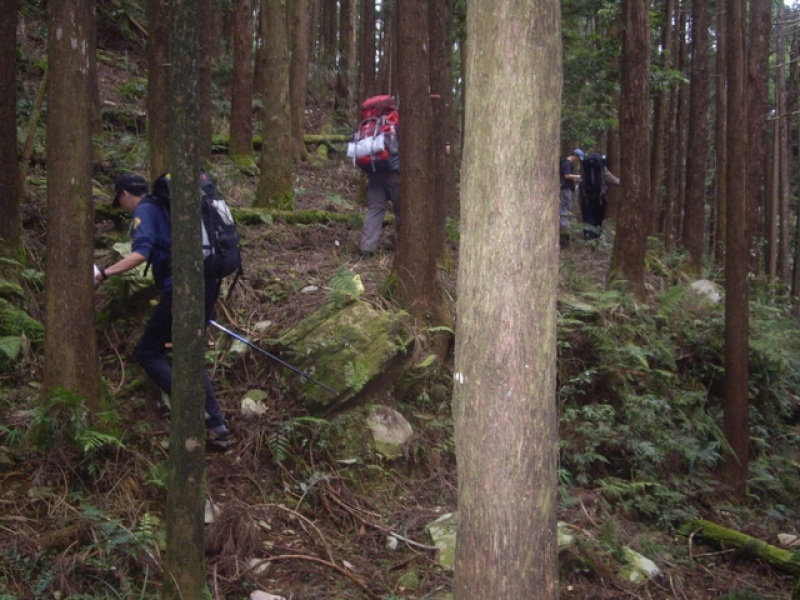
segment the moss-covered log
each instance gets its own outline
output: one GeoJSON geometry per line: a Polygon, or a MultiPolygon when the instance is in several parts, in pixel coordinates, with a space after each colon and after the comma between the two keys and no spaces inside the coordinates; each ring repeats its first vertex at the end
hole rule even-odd
{"type": "MultiPolygon", "coordinates": [[[[339,134],[317,135],[309,134],[304,136],[304,144],[323,144],[335,151],[340,152],[342,149],[340,144],[350,141],[353,136],[346,134],[339,134]]],[[[228,134],[217,134],[212,137],[212,146],[215,152],[223,153],[228,151],[230,143],[230,139],[228,134]]],[[[259,136],[254,136],[252,140],[254,151],[260,151],[263,139],[259,136]]]]}
{"type": "Polygon", "coordinates": [[[680,528],[681,534],[688,535],[694,534],[723,548],[738,549],[745,555],[762,559],[775,568],[796,575],[800,575],[800,552],[792,551],[780,548],[746,534],[721,526],[710,521],[690,519],[684,522],[680,528]]]}
{"type": "MultiPolygon", "coordinates": [[[[309,224],[339,222],[349,222],[355,219],[361,219],[361,214],[343,213],[321,210],[300,210],[296,211],[274,210],[255,208],[231,208],[232,213],[237,223],[248,225],[258,225],[269,224],[276,220],[289,224],[309,224]]],[[[360,226],[360,221],[353,223],[360,226]]],[[[389,221],[393,218],[389,216],[389,221]]]]}

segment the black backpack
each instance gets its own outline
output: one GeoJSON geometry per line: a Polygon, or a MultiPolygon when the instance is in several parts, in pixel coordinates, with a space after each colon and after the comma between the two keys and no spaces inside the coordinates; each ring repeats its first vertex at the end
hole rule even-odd
{"type": "MultiPolygon", "coordinates": [[[[204,258],[204,274],[206,279],[220,279],[235,273],[239,276],[242,271],[240,246],[236,226],[230,210],[211,177],[204,172],[200,173],[200,188],[202,196],[202,238],[204,258]]],[[[169,212],[170,208],[170,174],[166,173],[158,178],[153,185],[152,198],[169,212]]]]}
{"type": "Polygon", "coordinates": [[[605,193],[607,188],[605,180],[605,159],[598,153],[593,153],[583,160],[581,170],[581,189],[583,194],[592,197],[597,197],[601,196],[605,193]]]}

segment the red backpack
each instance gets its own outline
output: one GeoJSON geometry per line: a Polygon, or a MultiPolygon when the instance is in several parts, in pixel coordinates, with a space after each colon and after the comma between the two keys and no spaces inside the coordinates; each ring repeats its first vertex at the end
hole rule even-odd
{"type": "Polygon", "coordinates": [[[398,131],[399,117],[395,100],[392,96],[383,95],[369,98],[361,105],[360,117],[361,121],[352,141],[348,145],[347,156],[353,158],[354,164],[367,172],[399,171],[398,131]]]}

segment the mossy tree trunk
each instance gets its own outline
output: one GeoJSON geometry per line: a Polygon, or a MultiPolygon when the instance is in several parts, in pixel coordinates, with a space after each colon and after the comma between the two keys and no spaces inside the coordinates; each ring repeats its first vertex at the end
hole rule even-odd
{"type": "Polygon", "coordinates": [[[747,278],[748,272],[748,245],[745,233],[745,190],[747,131],[747,121],[745,79],[744,0],[727,0],[725,21],[727,94],[726,179],[725,336],[725,375],[723,409],[723,429],[730,448],[724,455],[724,476],[734,495],[742,501],[746,498],[749,467],[749,425],[748,304],[747,278]]]}
{"type": "Polygon", "coordinates": [[[643,0],[622,0],[623,38],[620,129],[621,133],[620,179],[623,183],[621,204],[626,208],[619,215],[611,262],[609,280],[628,280],[634,293],[640,296],[644,296],[644,265],[646,241],[650,224],[651,206],[649,195],[650,184],[649,141],[650,120],[649,101],[650,31],[649,4],[643,0]]]}
{"type": "Polygon", "coordinates": [[[304,141],[305,114],[309,63],[310,33],[310,0],[294,0],[293,5],[292,48],[290,67],[290,85],[292,152],[295,161],[304,160],[307,154],[304,141]]]}
{"type": "Polygon", "coordinates": [[[292,182],[293,164],[291,153],[291,134],[289,96],[289,75],[286,37],[285,14],[285,3],[281,0],[262,0],[262,29],[267,32],[266,77],[267,84],[263,93],[264,101],[263,140],[261,152],[259,185],[253,206],[282,209],[293,208],[294,202],[292,182]]]}
{"type": "Polygon", "coordinates": [[[231,94],[230,155],[235,164],[249,165],[253,162],[252,142],[252,92],[253,70],[251,65],[252,53],[253,28],[252,5],[251,0],[233,0],[233,78],[231,94]]]}
{"type": "Polygon", "coordinates": [[[169,91],[170,79],[169,34],[166,0],[148,0],[148,28],[147,51],[148,76],[147,117],[150,158],[150,175],[152,180],[169,171],[169,91]]]}
{"type": "MultiPolygon", "coordinates": [[[[445,303],[437,266],[444,243],[444,228],[445,206],[441,198],[436,197],[434,184],[433,117],[430,94],[429,17],[427,0],[402,0],[398,5],[399,73],[400,96],[403,100],[401,115],[403,119],[400,147],[401,183],[399,208],[400,222],[399,242],[392,273],[394,293],[399,304],[427,325],[452,325],[451,317],[445,303]]],[[[446,351],[446,339],[437,347],[437,354],[443,358],[446,351]]]]}
{"type": "Polygon", "coordinates": [[[458,318],[454,386],[454,412],[459,488],[459,524],[454,587],[456,600],[483,600],[487,598],[556,599],[558,594],[556,469],[558,453],[555,395],[556,339],[556,293],[558,281],[558,213],[552,199],[558,197],[558,183],[552,158],[558,155],[562,82],[560,6],[556,0],[535,0],[523,3],[506,0],[486,0],[468,5],[467,24],[466,132],[462,196],[461,249],[458,279],[458,318]],[[530,152],[517,152],[524,145],[530,152]],[[500,120],[486,115],[504,115],[500,120]]]}
{"type": "Polygon", "coordinates": [[[47,251],[45,270],[45,362],[43,394],[61,388],[75,391],[83,397],[92,411],[98,410],[100,405],[100,372],[95,332],[94,291],[92,273],[94,245],[94,209],[92,195],[92,177],[90,54],[95,50],[88,45],[93,36],[89,31],[94,25],[91,12],[92,4],[85,0],[66,0],[50,5],[48,36],[48,59],[51,70],[47,95],[49,100],[47,119],[47,251]]]}
{"type": "MultiPolygon", "coordinates": [[[[0,221],[0,256],[20,261],[23,257],[21,221],[20,216],[21,185],[20,178],[16,121],[16,46],[17,0],[0,0],[0,140],[5,140],[0,146],[0,213],[3,217],[0,221]]],[[[0,273],[18,269],[0,262],[0,273]]]]}
{"type": "Polygon", "coordinates": [[[170,6],[170,38],[172,69],[169,105],[170,109],[171,212],[173,283],[173,376],[172,381],[166,529],[167,538],[163,599],[211,599],[205,580],[204,516],[205,481],[204,383],[204,291],[202,247],[200,227],[201,209],[198,200],[198,180],[200,167],[197,84],[198,76],[198,0],[172,0],[170,6]]]}

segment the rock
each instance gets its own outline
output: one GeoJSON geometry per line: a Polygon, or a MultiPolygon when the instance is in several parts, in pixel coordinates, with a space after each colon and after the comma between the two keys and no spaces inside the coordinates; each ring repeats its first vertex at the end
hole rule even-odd
{"type": "Polygon", "coordinates": [[[260,321],[255,324],[254,326],[254,330],[259,332],[262,333],[271,326],[272,326],[273,322],[269,320],[263,320],[265,321],[260,321]]]}
{"type": "Polygon", "coordinates": [[[205,500],[204,521],[205,524],[209,524],[214,523],[217,511],[216,507],[212,504],[210,500],[205,500]]]}
{"type": "Polygon", "coordinates": [[[393,551],[397,550],[399,543],[399,539],[394,536],[390,535],[386,537],[386,542],[385,546],[387,550],[393,551]]]}
{"type": "Polygon", "coordinates": [[[271,562],[262,559],[256,558],[252,558],[249,562],[250,572],[257,578],[261,578],[268,574],[271,568],[272,564],[271,562]]]}
{"type": "Polygon", "coordinates": [[[576,539],[570,530],[568,524],[558,521],[557,526],[558,552],[568,549],[574,545],[576,539]]]}
{"type": "Polygon", "coordinates": [[[619,571],[618,576],[624,580],[636,583],[644,581],[662,573],[654,562],[628,547],[623,547],[623,560],[625,563],[619,571]]]}
{"type": "Polygon", "coordinates": [[[246,417],[266,415],[267,409],[263,402],[267,397],[266,391],[258,390],[249,390],[243,397],[240,404],[242,415],[246,417]]]}
{"type": "Polygon", "coordinates": [[[446,513],[425,527],[432,541],[433,545],[437,547],[438,551],[438,561],[441,566],[448,570],[454,570],[457,531],[458,527],[458,517],[457,513],[446,513]]]}
{"type": "Polygon", "coordinates": [[[694,297],[712,306],[719,304],[722,298],[720,291],[720,287],[712,281],[703,279],[693,282],[689,287],[689,294],[694,297]]]}
{"type": "Polygon", "coordinates": [[[283,597],[270,594],[266,592],[260,591],[253,591],[250,596],[250,600],[285,600],[283,597]]]}
{"type": "Polygon", "coordinates": [[[340,308],[331,303],[325,305],[286,333],[276,345],[286,361],[340,393],[336,395],[308,380],[293,386],[296,397],[300,403],[316,414],[323,414],[344,407],[368,383],[385,373],[398,353],[412,343],[412,338],[403,332],[400,314],[377,310],[364,301],[356,300],[340,308]]]}
{"type": "Polygon", "coordinates": [[[800,549],[800,536],[792,534],[782,534],[777,535],[778,540],[778,544],[782,547],[792,549],[800,549]]]}
{"type": "Polygon", "coordinates": [[[399,457],[402,447],[413,435],[413,429],[406,419],[397,411],[385,406],[377,406],[371,410],[367,417],[366,422],[372,433],[375,450],[386,458],[390,459],[399,457]]]}
{"type": "Polygon", "coordinates": [[[318,286],[311,284],[313,285],[308,285],[300,289],[300,293],[306,294],[315,292],[319,290],[318,286]]]}

